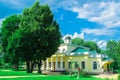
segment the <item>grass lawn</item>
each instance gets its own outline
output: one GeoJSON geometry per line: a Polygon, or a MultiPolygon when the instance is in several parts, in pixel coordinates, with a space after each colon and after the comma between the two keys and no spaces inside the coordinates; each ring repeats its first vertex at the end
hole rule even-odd
{"type": "Polygon", "coordinates": [[[35,73],[29,74],[24,71],[20,71],[6,70],[1,69],[0,72],[0,80],[105,80],[107,79],[103,79],[91,77],[83,77],[85,78],[82,77],[78,79],[75,77],[71,77],[68,75],[44,75],[35,73]]]}

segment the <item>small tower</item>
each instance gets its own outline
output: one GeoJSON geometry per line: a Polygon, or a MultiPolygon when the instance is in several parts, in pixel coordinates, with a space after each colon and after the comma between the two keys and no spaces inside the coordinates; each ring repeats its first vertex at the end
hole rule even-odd
{"type": "Polygon", "coordinates": [[[71,37],[70,36],[66,36],[64,40],[64,43],[71,43],[71,37]]]}

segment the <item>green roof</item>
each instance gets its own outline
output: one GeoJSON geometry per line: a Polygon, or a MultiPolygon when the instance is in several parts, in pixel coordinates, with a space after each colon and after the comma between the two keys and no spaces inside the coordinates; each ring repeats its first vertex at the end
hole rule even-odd
{"type": "Polygon", "coordinates": [[[79,47],[78,47],[72,51],[70,52],[79,53],[88,52],[89,50],[79,47]]]}
{"type": "Polygon", "coordinates": [[[101,59],[104,61],[114,60],[112,58],[108,57],[106,58],[101,59]]]}
{"type": "Polygon", "coordinates": [[[95,51],[90,51],[91,54],[94,55],[98,52],[95,51]]]}

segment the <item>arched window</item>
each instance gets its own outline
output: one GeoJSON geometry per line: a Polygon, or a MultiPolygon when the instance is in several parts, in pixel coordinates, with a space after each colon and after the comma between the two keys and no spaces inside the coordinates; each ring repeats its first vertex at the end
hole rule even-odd
{"type": "Polygon", "coordinates": [[[64,48],[62,52],[65,53],[65,49],[64,48]]]}
{"type": "Polygon", "coordinates": [[[93,64],[93,69],[97,69],[97,62],[94,61],[93,64]]]}
{"type": "Polygon", "coordinates": [[[82,61],[81,64],[81,68],[84,69],[85,69],[85,61],[82,61]]]}

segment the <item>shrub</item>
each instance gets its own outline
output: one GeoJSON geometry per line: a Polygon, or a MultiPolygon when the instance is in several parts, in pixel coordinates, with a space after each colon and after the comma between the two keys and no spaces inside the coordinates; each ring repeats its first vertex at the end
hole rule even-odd
{"type": "Polygon", "coordinates": [[[69,75],[69,72],[65,71],[60,73],[64,75],[69,75]]]}
{"type": "Polygon", "coordinates": [[[5,63],[4,66],[4,68],[11,68],[11,64],[9,63],[5,63]]]}
{"type": "Polygon", "coordinates": [[[118,69],[113,71],[115,72],[113,73],[120,73],[120,70],[118,69]]]}
{"type": "Polygon", "coordinates": [[[81,72],[80,70],[80,77],[86,77],[87,75],[87,73],[86,72],[82,70],[81,72]]]}

